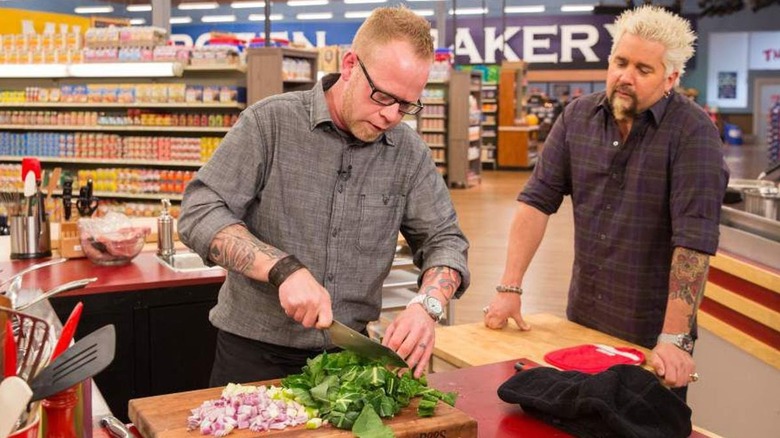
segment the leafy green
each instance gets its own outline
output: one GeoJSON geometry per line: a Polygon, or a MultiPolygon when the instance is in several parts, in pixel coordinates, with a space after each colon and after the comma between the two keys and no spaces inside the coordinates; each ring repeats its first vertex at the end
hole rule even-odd
{"type": "Polygon", "coordinates": [[[423,396],[417,411],[420,417],[433,416],[438,399],[454,406],[457,393],[444,393],[428,386],[424,376],[416,380],[409,370],[400,377],[389,370],[381,362],[364,358],[347,351],[335,353],[324,353],[308,360],[301,373],[285,377],[281,383],[297,401],[308,408],[317,410],[322,418],[338,428],[351,430],[357,436],[363,438],[383,438],[393,436],[392,430],[381,423],[381,418],[390,418],[409,405],[413,397],[423,396]]]}
{"type": "Polygon", "coordinates": [[[383,424],[380,417],[369,405],[365,405],[355,422],[352,428],[352,432],[359,438],[390,438],[395,436],[391,428],[383,424]]]}

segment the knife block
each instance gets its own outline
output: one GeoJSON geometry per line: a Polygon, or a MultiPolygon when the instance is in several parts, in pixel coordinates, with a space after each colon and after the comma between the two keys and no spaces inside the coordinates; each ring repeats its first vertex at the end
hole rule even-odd
{"type": "Polygon", "coordinates": [[[81,245],[79,234],[78,226],[77,222],[61,222],[60,227],[59,246],[60,256],[67,258],[81,258],[86,257],[81,245]]]}

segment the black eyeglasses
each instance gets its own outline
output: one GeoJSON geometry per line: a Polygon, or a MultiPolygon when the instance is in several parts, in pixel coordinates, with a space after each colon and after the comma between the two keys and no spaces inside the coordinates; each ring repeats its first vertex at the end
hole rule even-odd
{"type": "Polygon", "coordinates": [[[390,94],[379,89],[375,86],[364,65],[357,55],[356,58],[365,76],[372,91],[370,97],[375,102],[384,106],[390,106],[397,103],[399,106],[399,111],[405,114],[412,115],[416,115],[423,109],[423,105],[419,99],[416,103],[405,101],[397,98],[390,94]]]}

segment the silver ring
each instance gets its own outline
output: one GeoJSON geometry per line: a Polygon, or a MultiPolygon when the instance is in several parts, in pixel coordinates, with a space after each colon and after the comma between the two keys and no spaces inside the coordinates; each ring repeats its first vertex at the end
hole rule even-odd
{"type": "Polygon", "coordinates": [[[482,308],[483,313],[486,314],[489,312],[489,306],[486,306],[482,308]]]}
{"type": "Polygon", "coordinates": [[[699,376],[697,372],[695,372],[689,375],[689,377],[691,382],[696,382],[699,380],[699,376]]]}

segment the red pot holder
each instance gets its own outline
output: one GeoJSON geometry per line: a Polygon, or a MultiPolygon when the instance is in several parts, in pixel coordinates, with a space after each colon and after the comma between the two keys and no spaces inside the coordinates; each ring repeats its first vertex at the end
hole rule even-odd
{"type": "Polygon", "coordinates": [[[563,370],[571,370],[594,374],[604,371],[614,365],[622,364],[635,365],[639,365],[645,362],[645,356],[642,351],[628,347],[609,347],[605,348],[592,344],[585,344],[556,350],[548,353],[544,356],[545,361],[554,366],[563,370]],[[611,351],[612,348],[617,351],[611,351]]]}

